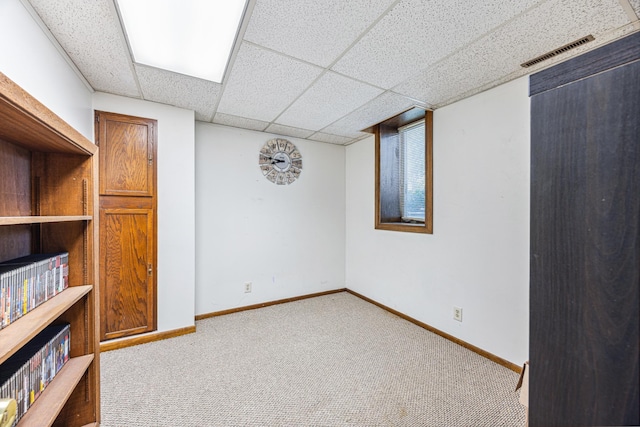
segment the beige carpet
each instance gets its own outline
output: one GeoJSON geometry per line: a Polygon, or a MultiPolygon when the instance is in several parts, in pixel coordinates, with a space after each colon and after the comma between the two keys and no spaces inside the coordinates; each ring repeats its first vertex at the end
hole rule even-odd
{"type": "Polygon", "coordinates": [[[102,425],[106,427],[145,426],[423,426],[524,426],[525,413],[514,390],[518,374],[345,292],[198,321],[197,333],[101,354],[102,425]]]}

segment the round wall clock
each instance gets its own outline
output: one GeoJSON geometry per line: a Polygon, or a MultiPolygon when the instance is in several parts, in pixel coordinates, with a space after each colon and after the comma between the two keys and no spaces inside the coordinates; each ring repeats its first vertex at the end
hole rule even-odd
{"type": "Polygon", "coordinates": [[[288,185],[295,181],[299,176],[302,170],[302,157],[295,145],[286,139],[279,138],[275,138],[266,142],[260,151],[259,156],[259,165],[264,176],[272,182],[279,185],[288,185]]]}

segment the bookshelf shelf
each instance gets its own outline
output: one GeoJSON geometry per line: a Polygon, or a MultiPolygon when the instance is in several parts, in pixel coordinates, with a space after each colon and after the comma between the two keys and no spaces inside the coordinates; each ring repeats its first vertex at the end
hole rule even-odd
{"type": "Polygon", "coordinates": [[[100,424],[99,320],[98,215],[98,147],[0,72],[0,262],[32,254],[68,252],[68,288],[0,330],[0,363],[4,362],[23,347],[48,325],[70,324],[70,359],[43,393],[20,420],[19,426],[54,426],[77,427],[100,424]]]}
{"type": "Polygon", "coordinates": [[[84,215],[80,216],[26,216],[4,217],[0,217],[0,226],[5,225],[19,225],[40,224],[49,223],[66,222],[83,221],[92,220],[93,216],[87,216],[84,215]]]}
{"type": "Polygon", "coordinates": [[[86,285],[67,288],[62,292],[44,303],[1,330],[0,339],[0,363],[4,362],[20,348],[92,290],[92,285],[86,285]]]}
{"type": "Polygon", "coordinates": [[[77,131],[3,74],[0,72],[0,124],[0,139],[23,146],[33,151],[91,155],[97,151],[97,147],[85,138],[77,131]]]}
{"type": "Polygon", "coordinates": [[[85,374],[93,361],[94,356],[91,354],[69,359],[67,362],[30,408],[17,425],[17,427],[38,427],[51,426],[54,422],[74,389],[78,383],[85,374]]]}

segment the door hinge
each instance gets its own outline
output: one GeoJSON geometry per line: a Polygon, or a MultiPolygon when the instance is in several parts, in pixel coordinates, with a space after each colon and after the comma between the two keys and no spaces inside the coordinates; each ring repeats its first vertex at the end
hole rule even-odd
{"type": "MultiPolygon", "coordinates": [[[[99,123],[99,115],[95,115],[96,123],[100,124],[99,123]]],[[[95,143],[96,146],[99,146],[99,140],[100,139],[96,138],[95,143]]]]}
{"type": "Polygon", "coordinates": [[[148,274],[150,277],[153,273],[153,266],[150,264],[148,264],[148,274]]]}
{"type": "Polygon", "coordinates": [[[150,153],[148,157],[148,164],[151,165],[152,165],[153,161],[153,154],[150,153]]]}

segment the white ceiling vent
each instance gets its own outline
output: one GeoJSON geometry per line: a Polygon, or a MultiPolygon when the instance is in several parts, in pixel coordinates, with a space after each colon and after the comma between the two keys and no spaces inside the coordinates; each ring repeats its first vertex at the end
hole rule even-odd
{"type": "Polygon", "coordinates": [[[549,52],[535,58],[520,65],[526,68],[534,65],[551,58],[573,49],[594,40],[594,38],[591,34],[587,36],[582,38],[549,52]]]}

